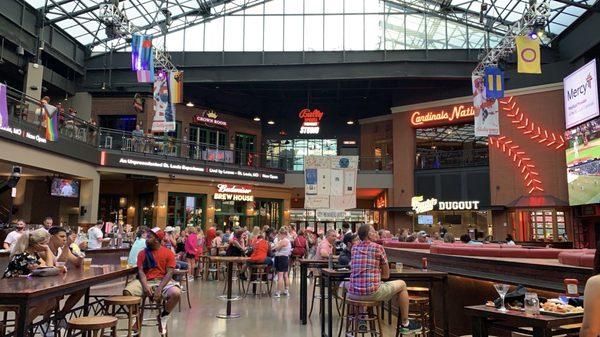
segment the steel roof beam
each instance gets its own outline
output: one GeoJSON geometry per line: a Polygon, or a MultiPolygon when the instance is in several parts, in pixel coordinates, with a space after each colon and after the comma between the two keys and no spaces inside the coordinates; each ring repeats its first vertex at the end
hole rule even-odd
{"type": "Polygon", "coordinates": [[[101,5],[93,5],[95,6],[88,7],[68,14],[60,17],[49,20],[46,20],[46,24],[53,24],[69,19],[73,19],[82,14],[86,14],[87,13],[92,12],[100,8],[101,5]]]}

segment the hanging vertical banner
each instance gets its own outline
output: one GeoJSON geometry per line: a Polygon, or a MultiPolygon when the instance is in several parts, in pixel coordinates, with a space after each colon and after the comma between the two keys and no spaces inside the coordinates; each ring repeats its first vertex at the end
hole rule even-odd
{"type": "Polygon", "coordinates": [[[7,97],[6,99],[7,91],[7,86],[3,84],[0,84],[0,128],[8,128],[8,116],[7,97]]]}
{"type": "Polygon", "coordinates": [[[484,80],[486,96],[487,99],[500,99],[504,97],[504,72],[497,67],[485,67],[484,72],[484,80]]]}
{"type": "Polygon", "coordinates": [[[171,102],[174,104],[183,102],[183,71],[175,71],[173,72],[169,72],[169,87],[171,102]]]}
{"type": "Polygon", "coordinates": [[[48,141],[58,141],[58,118],[59,112],[57,107],[49,104],[42,99],[43,104],[42,109],[44,116],[45,120],[46,130],[45,136],[48,141]]]}
{"type": "Polygon", "coordinates": [[[133,103],[134,110],[139,113],[143,113],[143,110],[144,100],[140,94],[138,93],[137,92],[134,96],[133,103]]]}
{"type": "Polygon", "coordinates": [[[315,168],[307,168],[309,169],[305,169],[305,194],[308,195],[317,195],[317,183],[318,179],[317,174],[317,169],[315,168]]]}
{"type": "Polygon", "coordinates": [[[152,35],[134,34],[131,41],[132,69],[134,71],[144,70],[148,70],[154,73],[152,35]]]}
{"type": "Polygon", "coordinates": [[[175,131],[176,124],[175,121],[175,105],[170,103],[170,96],[167,78],[169,77],[163,73],[156,77],[156,81],[154,83],[153,97],[154,101],[154,114],[152,126],[151,128],[152,132],[166,132],[175,131]]]}
{"type": "Polygon", "coordinates": [[[137,76],[137,81],[140,83],[153,83],[154,81],[154,73],[148,70],[139,70],[136,72],[137,76]]]}
{"type": "Polygon", "coordinates": [[[488,99],[486,95],[486,90],[484,84],[484,80],[482,76],[473,76],[472,79],[474,116],[474,129],[476,137],[486,137],[492,135],[500,135],[499,124],[499,105],[497,99],[488,99]]]}
{"type": "Polygon", "coordinates": [[[522,73],[541,74],[541,64],[540,43],[539,39],[533,39],[528,36],[517,36],[515,39],[517,49],[518,69],[518,73],[522,73]]]}
{"type": "Polygon", "coordinates": [[[330,177],[331,181],[331,196],[342,196],[344,193],[344,170],[340,169],[333,169],[332,168],[330,177]]]}

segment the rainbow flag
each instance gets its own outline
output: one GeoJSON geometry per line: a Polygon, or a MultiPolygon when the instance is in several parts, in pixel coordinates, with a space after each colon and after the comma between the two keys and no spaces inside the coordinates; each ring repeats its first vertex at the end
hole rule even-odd
{"type": "Polygon", "coordinates": [[[45,136],[48,141],[58,141],[58,109],[54,106],[46,103],[43,107],[45,114],[44,113],[46,125],[46,132],[45,136]]]}
{"type": "Polygon", "coordinates": [[[183,102],[183,71],[175,71],[173,72],[169,72],[169,76],[168,80],[170,99],[172,104],[181,103],[183,102]]]}

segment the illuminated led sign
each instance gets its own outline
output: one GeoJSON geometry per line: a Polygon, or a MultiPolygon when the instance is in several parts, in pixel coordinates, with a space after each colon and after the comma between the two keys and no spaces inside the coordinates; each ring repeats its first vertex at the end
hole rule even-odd
{"type": "Polygon", "coordinates": [[[475,111],[473,106],[457,105],[449,109],[443,109],[440,111],[428,111],[426,112],[416,111],[412,113],[410,123],[411,121],[412,126],[421,128],[426,127],[443,125],[464,123],[473,120],[475,111]]]}
{"type": "Polygon", "coordinates": [[[478,210],[480,201],[439,201],[435,198],[431,198],[426,200],[425,201],[423,196],[415,196],[411,198],[411,206],[414,212],[418,214],[419,213],[429,212],[434,210],[434,206],[437,206],[440,211],[448,210],[448,211],[471,210],[478,210]]]}
{"type": "Polygon", "coordinates": [[[218,114],[211,110],[207,112],[202,114],[196,114],[193,118],[194,122],[199,123],[204,123],[210,125],[223,127],[227,128],[228,126],[227,122],[222,120],[218,120],[218,114]]]}
{"type": "Polygon", "coordinates": [[[219,184],[217,186],[218,192],[213,195],[213,199],[216,200],[242,201],[254,201],[254,196],[249,194],[252,192],[252,189],[246,186],[239,185],[219,184]]]}
{"type": "Polygon", "coordinates": [[[312,111],[309,109],[304,109],[299,112],[299,118],[303,121],[300,130],[300,134],[318,134],[320,131],[320,122],[324,114],[324,113],[317,109],[315,109],[312,111]]]}

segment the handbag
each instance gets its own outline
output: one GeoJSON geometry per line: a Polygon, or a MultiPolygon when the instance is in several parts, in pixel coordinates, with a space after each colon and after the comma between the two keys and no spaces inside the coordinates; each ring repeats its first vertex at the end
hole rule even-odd
{"type": "Polygon", "coordinates": [[[59,275],[60,271],[58,268],[52,267],[43,267],[35,269],[31,272],[32,276],[40,277],[53,276],[59,275]]]}

